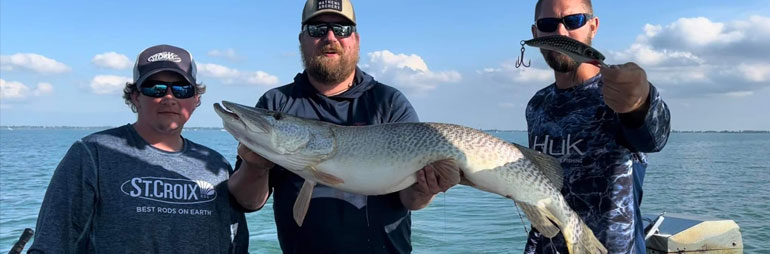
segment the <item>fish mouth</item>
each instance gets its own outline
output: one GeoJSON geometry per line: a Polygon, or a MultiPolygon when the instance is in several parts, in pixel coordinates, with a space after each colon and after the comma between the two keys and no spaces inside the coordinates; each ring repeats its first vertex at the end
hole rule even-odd
{"type": "Polygon", "coordinates": [[[215,103],[214,105],[215,111],[223,120],[225,128],[237,129],[242,131],[260,133],[269,133],[271,129],[271,126],[263,117],[265,110],[247,106],[227,101],[222,101],[222,105],[215,103]]]}
{"type": "Polygon", "coordinates": [[[230,118],[237,121],[241,121],[240,117],[238,115],[231,111],[229,107],[227,107],[226,103],[224,108],[218,103],[214,103],[214,107],[215,111],[218,115],[224,119],[226,118],[230,118]]]}

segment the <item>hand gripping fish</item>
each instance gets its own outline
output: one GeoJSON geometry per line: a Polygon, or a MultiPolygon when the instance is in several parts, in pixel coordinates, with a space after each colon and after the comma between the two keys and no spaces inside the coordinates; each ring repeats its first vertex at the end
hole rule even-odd
{"type": "Polygon", "coordinates": [[[550,50],[562,53],[568,56],[578,63],[587,63],[603,67],[608,67],[608,65],[604,63],[605,58],[603,54],[590,46],[566,36],[558,35],[552,35],[550,36],[544,36],[521,42],[522,46],[522,54],[520,59],[517,63],[517,67],[524,64],[519,63],[523,61],[524,45],[550,50]]]}
{"type": "Polygon", "coordinates": [[[224,128],[241,143],[260,155],[300,176],[306,180],[300,191],[293,210],[295,221],[301,226],[309,205],[315,184],[322,184],[350,192],[365,195],[381,195],[399,191],[416,183],[416,172],[431,162],[443,168],[459,168],[466,184],[481,190],[498,194],[514,200],[522,209],[535,228],[548,237],[554,237],[561,229],[571,253],[607,253],[605,249],[589,228],[568,205],[560,192],[562,184],[562,170],[558,161],[551,157],[521,146],[504,141],[481,131],[457,125],[437,123],[394,123],[365,126],[344,126],[300,118],[285,114],[223,101],[224,108],[218,104],[214,104],[215,111],[223,120],[224,128]]]}

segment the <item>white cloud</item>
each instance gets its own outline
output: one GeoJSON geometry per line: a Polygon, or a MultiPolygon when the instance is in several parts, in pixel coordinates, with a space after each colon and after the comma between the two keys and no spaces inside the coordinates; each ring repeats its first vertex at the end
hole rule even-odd
{"type": "Polygon", "coordinates": [[[121,94],[127,82],[132,82],[133,78],[111,75],[98,75],[94,76],[90,83],[90,87],[92,92],[96,94],[121,94]]]}
{"type": "Polygon", "coordinates": [[[648,79],[671,95],[691,97],[709,94],[722,94],[733,97],[750,95],[752,91],[770,87],[770,47],[766,46],[770,38],[770,18],[761,16],[752,16],[748,18],[724,22],[716,22],[704,17],[681,18],[667,25],[648,24],[643,27],[643,31],[627,49],[615,52],[610,52],[608,62],[619,63],[631,61],[640,64],[647,72],[648,79]]]}
{"type": "Polygon", "coordinates": [[[25,99],[31,95],[38,96],[49,94],[53,92],[53,86],[49,83],[42,82],[38,83],[37,87],[33,90],[27,86],[20,82],[14,81],[6,81],[0,78],[0,98],[5,99],[10,99],[21,100],[25,99]]]}
{"type": "Polygon", "coordinates": [[[69,66],[50,58],[38,54],[30,53],[19,53],[11,55],[4,55],[0,56],[0,69],[5,70],[12,71],[20,69],[25,69],[34,71],[40,73],[62,73],[72,70],[69,66]]]}
{"type": "Polygon", "coordinates": [[[688,84],[692,85],[696,84],[701,85],[708,85],[713,84],[714,81],[708,76],[710,72],[714,71],[714,66],[684,66],[678,67],[674,66],[658,67],[653,66],[649,67],[644,67],[647,73],[648,80],[656,85],[660,84],[668,86],[682,86],[688,84]]]}
{"type": "Polygon", "coordinates": [[[743,63],[737,66],[738,73],[748,81],[753,82],[770,82],[770,63],[766,63],[762,64],[758,63],[750,64],[743,63]]]}
{"type": "Polygon", "coordinates": [[[659,50],[660,51],[654,49],[649,45],[638,43],[633,43],[628,50],[617,52],[612,52],[613,60],[619,62],[633,61],[642,65],[667,65],[671,66],[692,65],[704,64],[704,60],[690,52],[665,49],[659,50]]]}
{"type": "Polygon", "coordinates": [[[391,52],[387,50],[377,51],[369,53],[368,54],[370,61],[371,66],[383,71],[388,71],[389,68],[406,69],[417,72],[427,72],[428,70],[427,64],[417,55],[413,54],[409,55],[401,54],[396,55],[391,52]]]}
{"type": "Polygon", "coordinates": [[[275,76],[262,71],[257,71],[250,74],[246,77],[246,81],[251,84],[262,85],[274,85],[278,84],[278,78],[275,76]]]}
{"type": "Polygon", "coordinates": [[[739,41],[745,38],[745,31],[730,29],[723,23],[713,22],[704,17],[699,17],[695,18],[680,18],[675,22],[665,27],[666,32],[663,37],[675,40],[679,43],[682,43],[690,47],[702,47],[717,44],[727,44],[739,41]]]}
{"type": "Polygon", "coordinates": [[[729,92],[724,94],[729,97],[740,98],[750,96],[754,94],[754,92],[752,91],[737,91],[733,92],[729,92]]]}
{"type": "Polygon", "coordinates": [[[25,99],[28,95],[30,90],[27,86],[20,82],[12,81],[6,81],[0,78],[0,98],[5,99],[25,99]]]}
{"type": "Polygon", "coordinates": [[[427,65],[420,56],[413,54],[409,55],[403,54],[395,54],[387,50],[368,52],[369,60],[367,64],[361,65],[371,73],[379,80],[387,84],[417,92],[429,91],[437,88],[439,84],[446,83],[454,83],[459,82],[462,78],[461,74],[456,71],[450,71],[434,72],[430,70],[427,65]]]}
{"type": "Polygon", "coordinates": [[[132,67],[132,63],[127,56],[114,52],[107,52],[102,54],[98,54],[93,57],[91,61],[96,66],[104,68],[117,69],[117,70],[126,69],[132,67]]]}
{"type": "Polygon", "coordinates": [[[50,94],[52,93],[54,89],[52,85],[50,83],[43,82],[39,83],[33,92],[33,94],[36,96],[40,96],[50,94]]]}
{"type": "Polygon", "coordinates": [[[235,79],[240,75],[240,71],[226,67],[221,65],[213,64],[198,64],[198,71],[201,75],[208,76],[221,79],[235,79]]]}
{"type": "Polygon", "coordinates": [[[761,16],[752,16],[747,19],[724,22],[714,22],[704,17],[688,18],[681,18],[668,25],[658,25],[646,24],[643,29],[644,33],[637,37],[635,44],[642,44],[641,48],[648,47],[653,50],[660,51],[666,50],[670,52],[685,52],[709,61],[728,61],[763,60],[770,52],[770,47],[765,46],[770,38],[770,18],[761,16]]]}
{"type": "Polygon", "coordinates": [[[208,52],[208,56],[219,57],[224,58],[233,61],[237,61],[242,59],[242,57],[237,54],[234,49],[230,48],[229,49],[223,50],[215,49],[208,52]]]}
{"type": "Polygon", "coordinates": [[[279,81],[277,77],[263,71],[246,72],[231,68],[222,65],[206,63],[198,64],[198,72],[203,76],[215,78],[220,80],[225,84],[242,84],[265,85],[275,85],[279,83],[279,81]]]}

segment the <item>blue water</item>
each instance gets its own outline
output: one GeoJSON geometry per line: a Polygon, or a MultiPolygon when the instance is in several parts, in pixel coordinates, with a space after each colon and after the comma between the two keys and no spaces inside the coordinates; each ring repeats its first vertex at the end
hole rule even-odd
{"type": "MultiPolygon", "coordinates": [[[[770,134],[690,133],[673,133],[663,152],[650,155],[650,164],[644,185],[643,213],[671,212],[691,214],[735,220],[742,229],[745,253],[767,253],[770,249],[770,204],[767,200],[770,195],[770,134]]],[[[458,186],[437,197],[429,207],[413,213],[413,253],[521,253],[526,239],[524,227],[511,200],[463,186],[458,186]]],[[[25,227],[34,228],[38,211],[47,185],[56,166],[73,142],[98,129],[1,129],[0,134],[0,252],[8,251],[25,227]]],[[[247,215],[250,231],[251,253],[279,253],[271,207],[271,200],[263,210],[247,215]]],[[[186,130],[182,135],[217,150],[228,158],[235,158],[236,141],[226,132],[218,130],[186,130]]],[[[526,144],[525,132],[498,132],[493,134],[509,141],[526,144]]]]}

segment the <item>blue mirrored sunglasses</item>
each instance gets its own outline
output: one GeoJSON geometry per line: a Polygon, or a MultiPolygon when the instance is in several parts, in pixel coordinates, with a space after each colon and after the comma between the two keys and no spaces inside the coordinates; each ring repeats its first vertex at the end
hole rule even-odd
{"type": "Polygon", "coordinates": [[[565,16],[561,18],[541,18],[536,21],[536,27],[542,32],[550,33],[556,31],[560,23],[564,24],[565,28],[568,30],[572,30],[577,29],[583,26],[593,17],[592,14],[584,13],[574,14],[565,16]]]}
{"type": "Polygon", "coordinates": [[[195,94],[195,86],[185,81],[169,82],[163,81],[149,80],[145,80],[140,88],[141,93],[149,97],[158,98],[162,97],[166,94],[168,89],[171,88],[171,91],[174,97],[181,99],[192,98],[195,94]]]}

